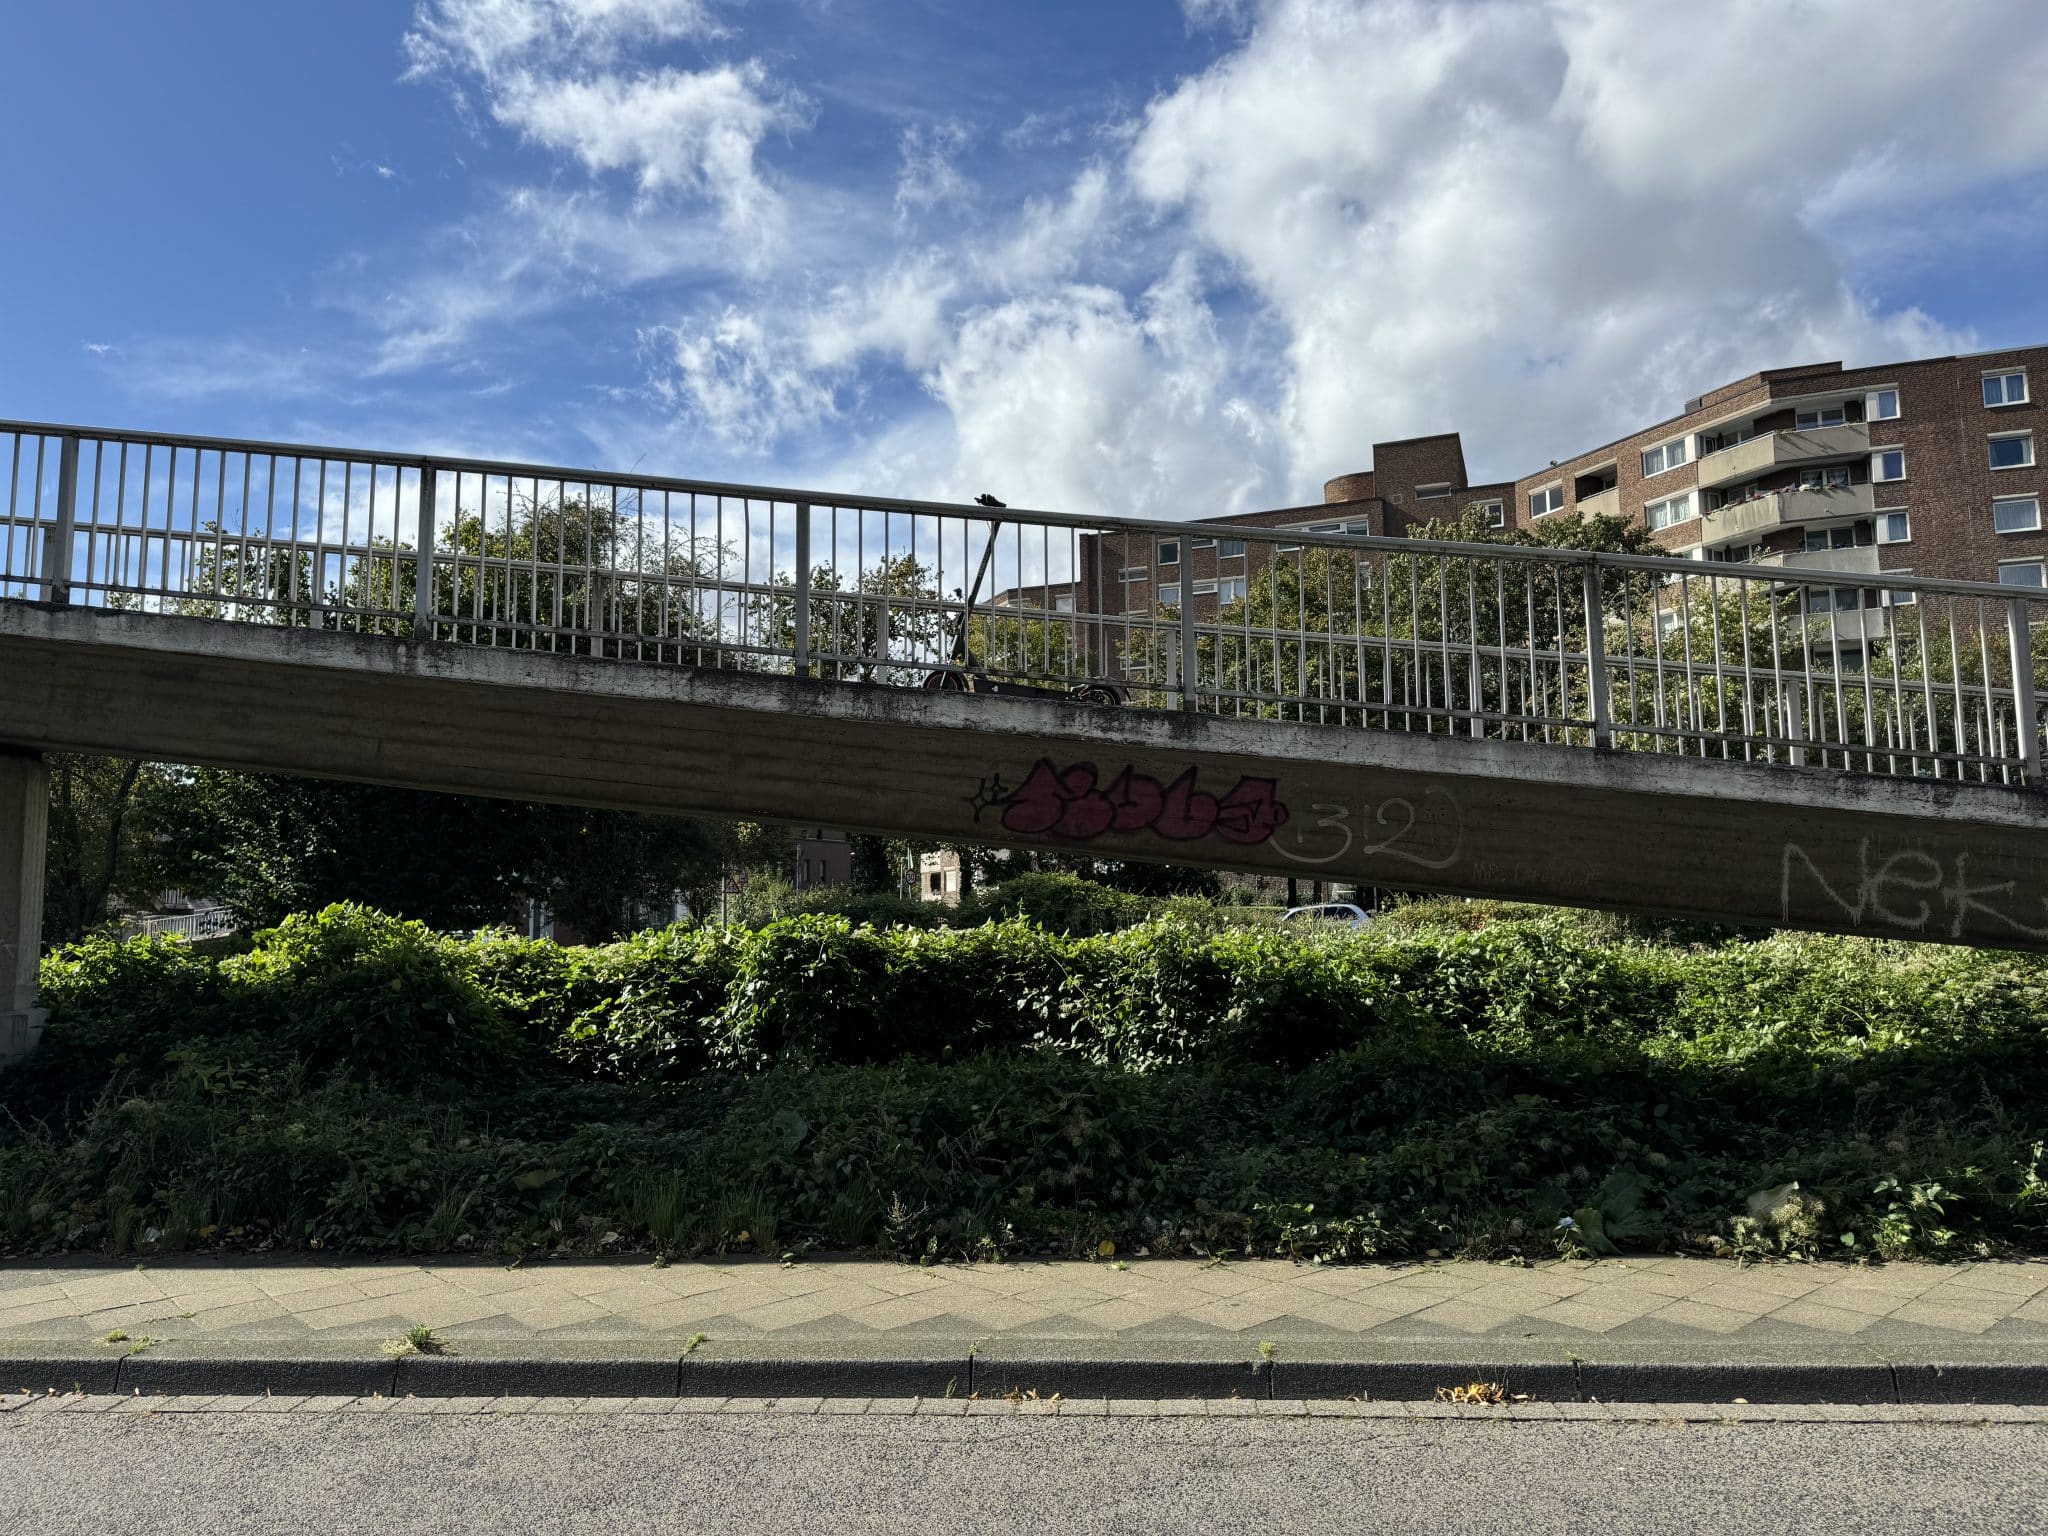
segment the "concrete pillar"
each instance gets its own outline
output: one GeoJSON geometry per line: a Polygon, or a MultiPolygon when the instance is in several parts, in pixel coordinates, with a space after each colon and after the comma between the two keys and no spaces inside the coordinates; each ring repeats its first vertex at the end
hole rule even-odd
{"type": "Polygon", "coordinates": [[[48,801],[48,774],[40,755],[0,750],[0,1066],[34,1050],[42,1032],[43,1012],[34,1006],[38,985],[48,801]]]}

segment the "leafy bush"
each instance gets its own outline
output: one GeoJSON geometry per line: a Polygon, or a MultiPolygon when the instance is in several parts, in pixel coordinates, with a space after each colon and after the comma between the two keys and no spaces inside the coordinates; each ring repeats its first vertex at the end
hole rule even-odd
{"type": "Polygon", "coordinates": [[[1147,899],[1065,873],[1035,873],[1016,876],[963,903],[955,920],[961,927],[1018,916],[1050,932],[1077,936],[1107,933],[1148,920],[1154,904],[1147,899]]]}
{"type": "Polygon", "coordinates": [[[389,1251],[601,1249],[607,1241],[689,1253],[752,1246],[866,1248],[913,1256],[1090,1250],[1103,1239],[1156,1252],[1278,1252],[1331,1260],[1437,1251],[1485,1255],[1681,1246],[1729,1253],[1951,1257],[2048,1244],[2048,964],[2031,956],[1796,935],[1704,946],[1612,938],[1572,913],[1494,911],[1480,923],[1461,904],[1356,931],[1301,935],[1164,918],[1096,935],[1057,934],[1018,918],[968,929],[874,928],[831,913],[792,916],[753,930],[676,928],[582,951],[494,935],[458,942],[352,907],[291,920],[238,958],[208,959],[169,941],[75,945],[44,964],[51,1027],[41,1055],[0,1079],[0,1245],[25,1250],[257,1243],[389,1251]]]}
{"type": "Polygon", "coordinates": [[[220,963],[219,971],[236,1024],[272,1035],[284,1049],[315,1071],[340,1068],[406,1085],[429,1086],[440,1080],[472,1081],[522,1071],[530,1058],[495,997],[477,983],[463,945],[411,921],[402,921],[350,905],[336,905],[312,915],[295,916],[258,935],[254,949],[220,963]]]}
{"type": "Polygon", "coordinates": [[[899,927],[930,928],[945,926],[950,912],[936,903],[884,893],[863,893],[835,887],[829,887],[803,894],[788,905],[784,915],[838,915],[855,924],[883,928],[899,927]]]}

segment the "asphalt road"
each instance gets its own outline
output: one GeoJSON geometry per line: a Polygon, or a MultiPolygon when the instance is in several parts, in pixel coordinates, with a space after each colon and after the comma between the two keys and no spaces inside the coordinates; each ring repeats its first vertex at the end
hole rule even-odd
{"type": "Polygon", "coordinates": [[[19,1414],[0,1419],[0,1530],[25,1533],[240,1532],[847,1532],[1019,1528],[1064,1532],[1516,1532],[1978,1532],[2032,1528],[2048,1505],[2048,1424],[1992,1426],[1007,1419],[642,1418],[605,1411],[577,1417],[350,1417],[236,1413],[151,1416],[19,1414]]]}

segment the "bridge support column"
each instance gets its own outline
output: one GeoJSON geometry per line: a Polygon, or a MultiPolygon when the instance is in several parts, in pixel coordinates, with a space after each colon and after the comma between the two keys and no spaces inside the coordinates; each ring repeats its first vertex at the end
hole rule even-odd
{"type": "Polygon", "coordinates": [[[34,1006],[38,985],[48,800],[48,774],[41,755],[0,750],[0,1067],[33,1051],[42,1034],[43,1012],[34,1006]]]}

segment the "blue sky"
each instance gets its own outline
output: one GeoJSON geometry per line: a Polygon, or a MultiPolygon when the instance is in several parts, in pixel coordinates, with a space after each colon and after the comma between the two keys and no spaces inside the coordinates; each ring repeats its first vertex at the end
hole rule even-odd
{"type": "Polygon", "coordinates": [[[102,3],[25,8],[0,59],[0,176],[10,229],[0,248],[0,416],[452,451],[899,494],[963,497],[988,487],[1021,504],[1171,517],[1315,498],[1323,477],[1364,466],[1372,440],[1461,428],[1475,473],[1508,475],[1579,449],[1751,368],[1836,356],[1855,361],[2048,340],[2048,33],[2014,0],[1958,0],[1934,14],[1908,0],[1796,0],[1671,7],[1579,0],[1212,0],[948,5],[932,0],[359,0],[347,5],[102,3]]]}

